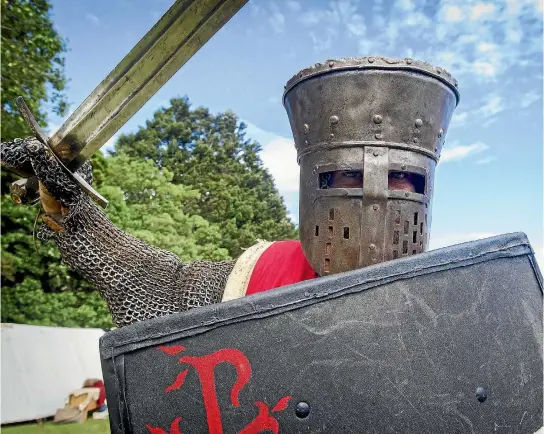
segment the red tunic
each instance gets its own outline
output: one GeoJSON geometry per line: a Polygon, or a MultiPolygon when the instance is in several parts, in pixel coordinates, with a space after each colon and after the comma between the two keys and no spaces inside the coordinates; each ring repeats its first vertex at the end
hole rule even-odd
{"type": "Polygon", "coordinates": [[[246,293],[248,295],[300,282],[318,277],[308,262],[303,252],[299,241],[279,241],[271,244],[261,255],[256,263],[250,278],[246,293]]]}

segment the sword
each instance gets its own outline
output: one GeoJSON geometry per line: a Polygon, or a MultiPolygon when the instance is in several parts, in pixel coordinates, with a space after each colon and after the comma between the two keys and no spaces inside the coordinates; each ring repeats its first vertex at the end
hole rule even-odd
{"type": "MultiPolygon", "coordinates": [[[[22,97],[16,98],[17,107],[38,140],[50,149],[55,157],[73,179],[101,206],[107,206],[108,201],[97,192],[75,171],[110,139],[212,36],[217,33],[249,0],[176,0],[174,4],[95,89],[52,136],[48,137],[38,124],[22,97]]],[[[12,197],[17,203],[30,202],[38,198],[37,183],[33,174],[18,173],[28,179],[18,181],[12,185],[12,197]]]]}

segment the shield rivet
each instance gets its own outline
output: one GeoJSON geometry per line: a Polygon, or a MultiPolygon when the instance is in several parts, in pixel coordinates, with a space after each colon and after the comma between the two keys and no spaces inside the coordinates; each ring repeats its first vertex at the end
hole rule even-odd
{"type": "Polygon", "coordinates": [[[310,412],[310,407],[308,403],[304,402],[298,402],[295,408],[295,412],[296,416],[300,418],[307,418],[310,412]]]}
{"type": "Polygon", "coordinates": [[[415,122],[415,126],[419,128],[420,127],[423,125],[423,121],[420,119],[416,119],[415,122]]]}
{"type": "Polygon", "coordinates": [[[334,115],[330,117],[330,123],[331,125],[335,125],[338,124],[339,120],[339,117],[335,115],[334,115]]]}
{"type": "Polygon", "coordinates": [[[381,123],[383,119],[381,115],[377,114],[375,116],[374,114],[373,121],[374,123],[379,124],[381,123]]]}
{"type": "Polygon", "coordinates": [[[380,209],[379,208],[379,206],[377,205],[373,205],[373,209],[376,210],[380,209]]]}
{"type": "Polygon", "coordinates": [[[373,244],[370,244],[369,247],[370,250],[375,250],[376,248],[377,247],[373,244]]]}
{"type": "Polygon", "coordinates": [[[482,387],[478,387],[476,390],[476,395],[477,399],[479,402],[483,402],[486,401],[487,397],[487,392],[486,388],[482,387]]]}

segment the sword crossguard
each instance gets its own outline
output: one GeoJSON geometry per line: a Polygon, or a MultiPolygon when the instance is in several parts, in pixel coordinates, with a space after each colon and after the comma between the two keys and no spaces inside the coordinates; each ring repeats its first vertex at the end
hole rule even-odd
{"type": "MultiPolygon", "coordinates": [[[[51,152],[54,157],[63,169],[80,187],[84,191],[98,204],[105,209],[108,204],[108,200],[95,190],[91,185],[86,182],[80,174],[73,172],[67,168],[63,161],[56,154],[49,144],[49,138],[39,125],[32,112],[27,105],[23,97],[20,96],[14,99],[19,111],[33,132],[37,140],[44,144],[51,152]]],[[[21,180],[14,182],[11,188],[12,196],[16,203],[26,203],[34,201],[39,196],[38,185],[31,177],[26,180],[21,180]]]]}

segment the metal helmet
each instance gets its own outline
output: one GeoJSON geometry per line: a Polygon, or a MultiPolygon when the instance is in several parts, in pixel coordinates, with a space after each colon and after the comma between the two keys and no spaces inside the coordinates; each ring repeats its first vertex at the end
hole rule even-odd
{"type": "Polygon", "coordinates": [[[393,59],[382,57],[365,57],[331,60],[304,69],[288,81],[283,98],[292,129],[300,167],[300,237],[303,250],[314,270],[321,276],[342,272],[426,251],[428,246],[434,173],[453,112],[459,101],[458,83],[446,70],[412,59],[393,59]],[[353,188],[337,188],[331,181],[338,173],[360,179],[360,184],[353,188]],[[413,191],[396,190],[390,179],[405,177],[412,179],[413,191]]]}

